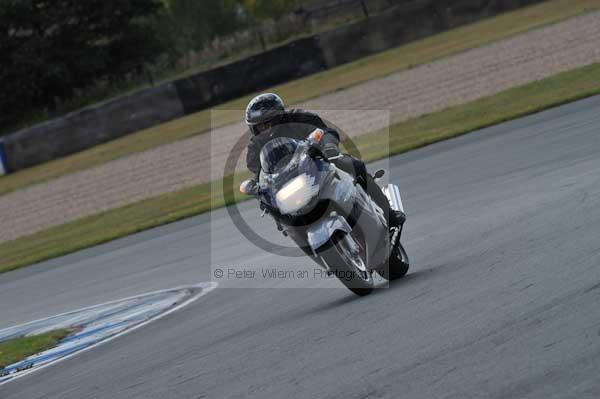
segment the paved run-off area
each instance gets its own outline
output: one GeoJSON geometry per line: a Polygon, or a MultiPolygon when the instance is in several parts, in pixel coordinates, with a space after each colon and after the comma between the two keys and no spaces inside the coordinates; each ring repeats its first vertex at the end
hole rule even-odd
{"type": "MultiPolygon", "coordinates": [[[[329,110],[389,110],[391,122],[397,122],[486,96],[567,70],[600,61],[600,13],[593,13],[520,35],[434,62],[355,86],[308,102],[302,106],[310,109],[329,110]]],[[[85,216],[207,181],[212,177],[218,176],[230,148],[244,130],[241,123],[213,130],[211,134],[205,134],[113,161],[109,163],[0,196],[0,215],[3,227],[0,231],[0,243],[85,216]]],[[[325,113],[339,126],[352,136],[369,132],[383,126],[386,122],[379,112],[368,112],[366,117],[359,112],[325,113]]]]}

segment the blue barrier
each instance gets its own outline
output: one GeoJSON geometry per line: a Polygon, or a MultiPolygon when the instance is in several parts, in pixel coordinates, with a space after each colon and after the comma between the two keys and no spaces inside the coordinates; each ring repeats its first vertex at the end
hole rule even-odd
{"type": "Polygon", "coordinates": [[[8,169],[4,145],[4,141],[0,138],[0,175],[3,175],[8,174],[8,169]]]}

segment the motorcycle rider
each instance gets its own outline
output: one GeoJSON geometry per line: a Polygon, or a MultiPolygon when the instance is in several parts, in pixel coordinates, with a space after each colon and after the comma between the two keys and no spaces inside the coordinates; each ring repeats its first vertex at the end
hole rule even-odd
{"type": "Polygon", "coordinates": [[[299,109],[285,109],[283,100],[277,95],[273,93],[264,93],[253,98],[248,104],[245,114],[245,121],[251,133],[251,138],[247,150],[247,168],[254,173],[255,178],[245,181],[240,188],[242,192],[250,194],[255,192],[260,170],[260,152],[264,144],[277,137],[287,137],[302,140],[307,140],[309,134],[319,127],[324,133],[319,143],[323,152],[331,163],[340,169],[354,176],[359,183],[383,211],[391,226],[401,226],[406,218],[403,212],[391,210],[388,200],[370,174],[368,174],[364,162],[352,156],[341,153],[338,147],[339,143],[339,133],[333,128],[328,126],[317,114],[299,109]]]}

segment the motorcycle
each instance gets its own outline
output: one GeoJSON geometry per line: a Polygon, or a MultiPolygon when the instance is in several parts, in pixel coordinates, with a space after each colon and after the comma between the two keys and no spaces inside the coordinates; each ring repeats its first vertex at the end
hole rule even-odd
{"type": "MultiPolygon", "coordinates": [[[[335,166],[320,149],[319,142],[324,132],[316,128],[305,141],[288,138],[276,138],[266,143],[261,150],[260,157],[261,169],[257,184],[250,189],[246,180],[239,188],[243,193],[256,196],[264,213],[270,214],[275,220],[279,230],[294,240],[298,246],[330,275],[334,275],[351,291],[360,296],[370,294],[374,287],[373,273],[376,272],[386,280],[393,280],[403,277],[409,269],[408,255],[400,242],[402,227],[390,227],[381,207],[375,203],[355,177],[335,166]]],[[[404,211],[398,187],[393,183],[381,188],[388,199],[391,209],[404,211]]],[[[376,182],[385,173],[381,170],[373,174],[376,182]]]]}

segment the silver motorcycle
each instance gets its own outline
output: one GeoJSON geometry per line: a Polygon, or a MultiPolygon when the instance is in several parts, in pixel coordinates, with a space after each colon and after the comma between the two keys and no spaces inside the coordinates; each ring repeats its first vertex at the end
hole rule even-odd
{"type": "MultiPolygon", "coordinates": [[[[338,168],[328,160],[318,144],[322,132],[316,130],[305,141],[288,138],[276,138],[265,144],[260,153],[261,168],[258,183],[249,193],[243,182],[241,189],[244,193],[255,195],[260,202],[261,209],[272,216],[283,234],[291,237],[303,251],[330,274],[334,275],[352,292],[361,296],[369,294],[374,288],[373,272],[377,273],[387,280],[402,278],[409,270],[409,259],[400,241],[402,227],[390,227],[381,207],[376,204],[352,175],[338,168]]],[[[386,187],[380,187],[388,199],[391,209],[404,211],[398,186],[389,183],[386,187]]],[[[380,170],[374,174],[375,182],[380,179],[384,172],[380,170]]]]}

